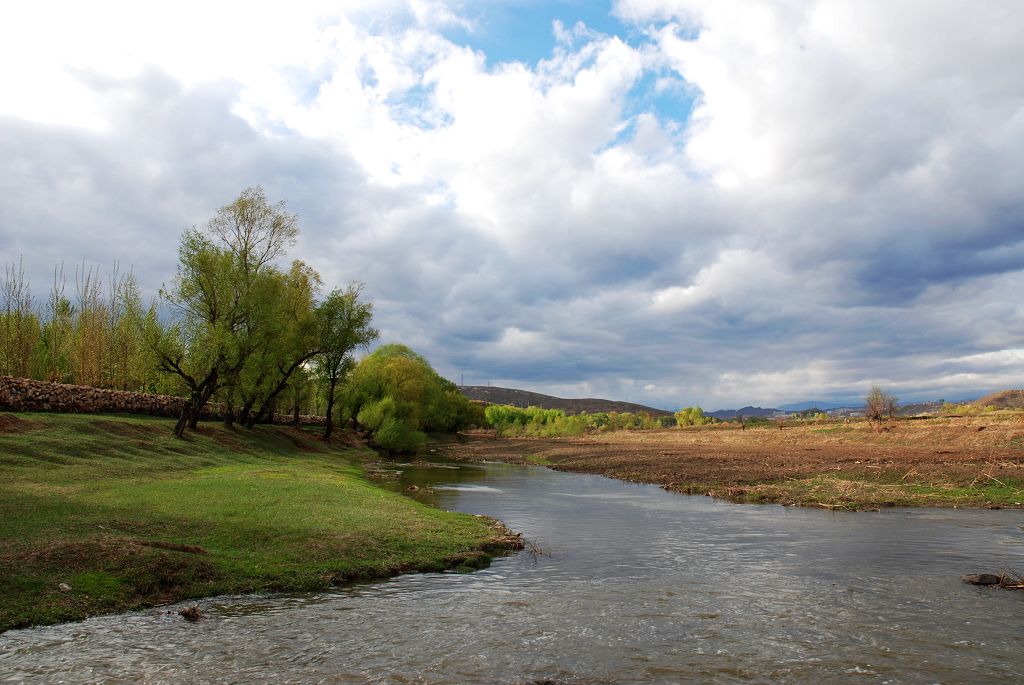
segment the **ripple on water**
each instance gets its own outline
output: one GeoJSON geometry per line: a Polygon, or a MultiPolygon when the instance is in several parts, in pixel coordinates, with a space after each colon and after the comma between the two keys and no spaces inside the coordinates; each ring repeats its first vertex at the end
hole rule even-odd
{"type": "Polygon", "coordinates": [[[562,683],[791,682],[1024,682],[1024,595],[963,585],[960,574],[997,567],[1024,567],[1020,511],[893,511],[853,515],[806,509],[738,505],[594,477],[504,466],[482,470],[422,469],[410,466],[399,485],[429,481],[445,508],[497,516],[547,552],[500,558],[487,570],[471,574],[422,574],[305,595],[203,599],[204,619],[192,625],[181,620],[173,607],[46,628],[10,632],[0,637],[0,672],[14,681],[137,682],[525,683],[546,679],[562,683]]]}

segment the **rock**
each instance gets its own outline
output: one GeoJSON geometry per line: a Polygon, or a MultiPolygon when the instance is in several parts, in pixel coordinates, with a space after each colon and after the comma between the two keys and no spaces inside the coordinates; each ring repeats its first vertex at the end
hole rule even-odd
{"type": "Polygon", "coordinates": [[[996,585],[1000,584],[1002,580],[1001,576],[987,573],[982,573],[980,574],[970,574],[962,576],[962,580],[967,583],[986,586],[996,585]]]}
{"type": "Polygon", "coordinates": [[[62,592],[67,592],[71,591],[71,586],[65,583],[61,583],[58,585],[58,589],[62,592]]]}
{"type": "Polygon", "coordinates": [[[197,622],[201,617],[201,611],[198,605],[195,606],[187,607],[180,609],[178,613],[187,620],[191,622],[197,622]]]}

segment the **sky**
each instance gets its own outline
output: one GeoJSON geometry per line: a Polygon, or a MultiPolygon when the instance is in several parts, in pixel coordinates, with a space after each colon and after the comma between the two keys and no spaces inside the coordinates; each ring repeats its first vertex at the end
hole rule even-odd
{"type": "Polygon", "coordinates": [[[132,269],[149,297],[173,276],[182,229],[201,225],[245,188],[258,185],[300,217],[301,241],[290,254],[319,270],[328,288],[362,281],[384,341],[407,343],[453,381],[512,387],[562,396],[625,399],[662,408],[768,406],[814,399],[859,401],[874,383],[903,400],[966,398],[1024,383],[1024,16],[1019,0],[862,2],[858,0],[560,0],[410,0],[142,3],[131,1],[4,3],[0,16],[0,262],[23,261],[37,299],[44,300],[56,264],[132,269]]]}

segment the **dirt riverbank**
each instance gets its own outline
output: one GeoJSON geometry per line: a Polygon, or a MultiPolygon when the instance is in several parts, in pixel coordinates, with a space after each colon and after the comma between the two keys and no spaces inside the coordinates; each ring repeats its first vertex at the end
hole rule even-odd
{"type": "Polygon", "coordinates": [[[757,501],[856,509],[892,506],[1024,507],[1024,414],[1011,413],[976,416],[893,421],[879,429],[865,422],[811,423],[778,427],[741,428],[731,424],[714,426],[606,433],[564,438],[498,438],[492,433],[470,433],[464,443],[445,446],[450,457],[466,460],[495,460],[546,465],[561,470],[601,474],[629,481],[654,483],[674,491],[724,497],[739,501],[757,501]]]}

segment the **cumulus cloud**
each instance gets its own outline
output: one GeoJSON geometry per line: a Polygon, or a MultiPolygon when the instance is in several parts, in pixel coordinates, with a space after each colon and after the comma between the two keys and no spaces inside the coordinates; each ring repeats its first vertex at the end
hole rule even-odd
{"type": "Polygon", "coordinates": [[[861,396],[870,383],[884,383],[902,397],[957,396],[1023,383],[1024,307],[1015,295],[1024,289],[1024,86],[1014,66],[1024,62],[1024,18],[1011,1],[902,3],[899,7],[825,0],[620,0],[614,10],[627,29],[615,36],[572,22],[552,23],[547,59],[489,64],[486,54],[449,37],[446,29],[477,30],[458,4],[421,0],[301,4],[264,12],[242,3],[184,3],[157,13],[138,3],[70,4],[58,23],[54,11],[24,4],[2,10],[0,137],[0,250],[8,260],[24,254],[38,292],[58,261],[132,264],[150,293],[172,274],[180,229],[203,221],[247,185],[260,184],[302,217],[303,238],[295,254],[320,270],[329,284],[364,281],[386,339],[408,342],[450,377],[570,395],[601,395],[671,407],[699,402],[707,407],[861,396]],[[685,93],[694,103],[688,116],[658,106],[665,93],[685,93]]]}

